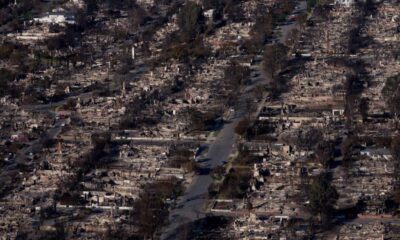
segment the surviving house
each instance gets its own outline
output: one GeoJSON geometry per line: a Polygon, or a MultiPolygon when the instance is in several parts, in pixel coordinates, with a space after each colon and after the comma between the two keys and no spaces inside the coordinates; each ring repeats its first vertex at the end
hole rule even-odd
{"type": "Polygon", "coordinates": [[[349,7],[356,2],[354,1],[356,0],[335,0],[335,4],[344,5],[344,6],[349,7]]]}
{"type": "Polygon", "coordinates": [[[37,22],[45,24],[71,24],[71,25],[76,23],[75,19],[75,15],[71,13],[66,12],[65,10],[61,8],[56,8],[58,9],[54,9],[51,13],[49,13],[42,17],[38,18],[34,18],[34,22],[37,22]]]}

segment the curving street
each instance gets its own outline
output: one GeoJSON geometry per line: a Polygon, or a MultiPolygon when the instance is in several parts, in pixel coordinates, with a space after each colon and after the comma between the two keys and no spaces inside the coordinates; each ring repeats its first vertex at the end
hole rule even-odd
{"type": "MultiPolygon", "coordinates": [[[[201,163],[201,167],[210,169],[211,170],[218,166],[222,165],[227,162],[230,155],[234,151],[236,138],[234,129],[242,118],[248,113],[247,104],[248,99],[254,99],[254,88],[267,84],[267,80],[263,75],[261,68],[263,62],[259,62],[256,66],[252,66],[252,70],[256,72],[255,76],[262,76],[260,77],[253,77],[251,86],[248,86],[239,98],[235,113],[222,128],[214,142],[210,143],[208,154],[206,156],[207,161],[201,163]]],[[[169,221],[170,224],[164,230],[161,239],[175,239],[179,231],[179,227],[205,217],[206,212],[204,211],[205,205],[208,199],[208,188],[213,180],[209,173],[205,175],[198,175],[194,177],[192,183],[186,190],[183,196],[177,201],[177,207],[170,212],[169,221]]],[[[279,26],[281,32],[277,37],[278,41],[283,43],[291,30],[297,27],[296,21],[279,26]]],[[[301,0],[297,11],[302,12],[306,11],[306,2],[301,0]]],[[[263,56],[255,56],[259,58],[263,56]]],[[[264,103],[261,100],[260,104],[264,103]]]]}

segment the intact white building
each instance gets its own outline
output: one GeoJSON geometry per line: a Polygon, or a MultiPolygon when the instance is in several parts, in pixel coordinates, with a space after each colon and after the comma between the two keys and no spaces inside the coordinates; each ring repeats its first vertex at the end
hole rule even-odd
{"type": "Polygon", "coordinates": [[[34,20],[35,22],[51,24],[75,24],[75,18],[73,15],[69,15],[64,13],[51,13],[41,18],[34,18],[34,20]]]}
{"type": "Polygon", "coordinates": [[[335,4],[343,5],[347,7],[349,7],[355,3],[355,0],[335,0],[335,4]]]}
{"type": "Polygon", "coordinates": [[[50,14],[49,12],[46,16],[39,18],[34,18],[35,23],[36,22],[48,24],[74,24],[76,23],[75,19],[75,15],[70,13],[65,12],[65,10],[61,8],[57,8],[59,9],[54,9],[50,14]]]}

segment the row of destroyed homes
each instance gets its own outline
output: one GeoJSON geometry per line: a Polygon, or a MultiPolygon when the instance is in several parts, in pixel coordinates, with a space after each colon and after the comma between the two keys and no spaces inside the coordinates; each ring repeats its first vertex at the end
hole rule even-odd
{"type": "Polygon", "coordinates": [[[286,83],[285,89],[277,96],[271,94],[263,104],[256,118],[241,135],[238,146],[238,155],[233,161],[229,172],[231,176],[241,177],[244,182],[234,182],[244,192],[234,194],[225,188],[211,207],[211,212],[217,215],[234,216],[230,225],[222,230],[221,234],[228,239],[333,239],[396,239],[399,234],[398,210],[399,206],[398,157],[399,142],[397,113],[399,101],[398,94],[400,64],[398,48],[400,44],[400,6],[398,1],[336,1],[335,4],[317,6],[312,10],[287,63],[276,78],[286,83]]]}
{"type": "MultiPolygon", "coordinates": [[[[214,14],[209,14],[212,7],[200,6],[205,15],[198,38],[188,40],[180,25],[180,9],[187,6],[180,1],[139,1],[130,9],[127,3],[116,10],[106,3],[99,3],[97,10],[90,10],[80,1],[68,1],[61,3],[61,7],[21,26],[21,30],[1,36],[4,48],[12,53],[0,59],[0,71],[10,78],[7,93],[1,92],[0,131],[0,177],[2,184],[0,188],[0,239],[12,239],[25,236],[27,240],[52,236],[57,239],[123,239],[125,235],[152,238],[165,222],[169,210],[197,171],[195,157],[199,155],[198,147],[213,138],[211,133],[217,130],[237,100],[237,93],[247,87],[235,74],[235,81],[231,80],[230,70],[241,69],[239,74],[247,74],[253,54],[242,47],[251,38],[258,9],[278,1],[241,1],[241,7],[216,19],[214,14]],[[86,22],[82,23],[81,16],[72,17],[68,12],[80,12],[81,7],[87,15],[86,22]],[[141,14],[145,14],[144,20],[135,24],[141,14]],[[240,17],[232,13],[239,9],[243,12],[240,17]]],[[[9,8],[21,7],[22,2],[9,8]]]]}

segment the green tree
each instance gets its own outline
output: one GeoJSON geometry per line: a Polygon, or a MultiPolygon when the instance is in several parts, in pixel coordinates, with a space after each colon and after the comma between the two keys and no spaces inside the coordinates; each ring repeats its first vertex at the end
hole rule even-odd
{"type": "Polygon", "coordinates": [[[400,136],[396,136],[392,139],[391,144],[391,151],[394,164],[394,176],[399,183],[400,177],[400,136]]]}
{"type": "Polygon", "coordinates": [[[270,13],[266,11],[261,11],[261,13],[256,18],[255,23],[251,31],[252,39],[251,43],[257,50],[261,48],[265,43],[267,39],[272,33],[274,22],[273,15],[270,13]]]}
{"type": "Polygon", "coordinates": [[[354,148],[358,145],[359,139],[358,137],[353,135],[350,135],[343,139],[340,148],[343,161],[343,166],[347,168],[351,167],[351,166],[353,162],[353,152],[354,148]]]}
{"type": "Polygon", "coordinates": [[[271,44],[269,45],[265,48],[263,60],[264,60],[263,70],[271,77],[271,80],[274,80],[275,77],[277,72],[281,69],[286,60],[287,54],[288,49],[283,44],[279,43],[277,44],[271,44]]]}
{"type": "Polygon", "coordinates": [[[234,89],[236,89],[240,87],[246,80],[250,78],[250,69],[249,67],[240,65],[237,61],[233,61],[229,63],[229,65],[225,68],[224,73],[224,79],[226,83],[234,89]]]}
{"type": "Polygon", "coordinates": [[[304,149],[305,150],[310,151],[315,148],[317,144],[323,140],[323,134],[321,130],[317,128],[312,128],[312,127],[307,129],[301,130],[297,132],[296,140],[296,144],[300,149],[304,149]]]}
{"type": "Polygon", "coordinates": [[[291,30],[288,35],[287,39],[285,39],[285,43],[288,47],[292,47],[295,46],[295,45],[297,41],[300,36],[300,31],[297,29],[295,28],[291,30]]]}
{"type": "Polygon", "coordinates": [[[214,9],[219,10],[223,8],[225,4],[224,1],[225,0],[203,0],[202,4],[203,4],[204,9],[214,9]]]}
{"type": "Polygon", "coordinates": [[[310,187],[309,195],[309,199],[310,203],[309,207],[312,214],[317,214],[320,219],[324,221],[327,221],[331,215],[334,209],[334,205],[335,205],[337,201],[339,196],[334,186],[332,186],[326,174],[319,174],[314,180],[310,187]]]}
{"type": "Polygon", "coordinates": [[[190,1],[188,1],[179,12],[178,15],[178,23],[181,33],[181,39],[186,42],[190,41],[197,37],[204,29],[204,25],[205,21],[203,13],[202,8],[194,2],[190,1]]]}
{"type": "Polygon", "coordinates": [[[137,6],[128,12],[128,16],[132,24],[132,26],[136,28],[137,27],[144,24],[145,23],[148,16],[148,14],[146,10],[140,6],[137,6]]]}
{"type": "Polygon", "coordinates": [[[391,97],[387,100],[387,104],[389,108],[389,109],[393,115],[394,115],[396,120],[398,120],[398,117],[400,113],[400,90],[398,87],[391,97]]]}
{"type": "Polygon", "coordinates": [[[124,1],[118,0],[106,0],[106,2],[109,8],[113,10],[121,9],[124,3],[124,1]]]}
{"type": "Polygon", "coordinates": [[[363,121],[365,121],[366,120],[368,116],[369,106],[369,99],[367,98],[361,98],[359,104],[359,111],[362,117],[363,121]]]}
{"type": "Polygon", "coordinates": [[[248,118],[244,118],[242,119],[241,119],[235,128],[235,132],[236,134],[241,135],[243,136],[247,131],[250,124],[250,120],[248,118]]]}
{"type": "Polygon", "coordinates": [[[141,193],[139,198],[134,204],[134,209],[131,216],[134,223],[136,223],[139,228],[139,232],[147,239],[155,239],[156,233],[164,226],[168,219],[169,210],[168,209],[168,204],[166,200],[167,198],[172,199],[176,199],[176,197],[182,193],[182,185],[178,180],[174,179],[170,179],[169,181],[157,181],[149,184],[144,187],[144,191],[141,193]]]}
{"type": "Polygon", "coordinates": [[[307,8],[309,11],[314,7],[316,6],[317,2],[317,0],[307,0],[307,8]]]}
{"type": "Polygon", "coordinates": [[[166,220],[165,216],[168,216],[168,211],[167,206],[162,198],[148,192],[149,191],[144,191],[141,195],[139,200],[135,203],[135,212],[134,217],[138,219],[138,223],[141,234],[151,239],[155,239],[155,234],[164,224],[166,220]]]}
{"type": "Polygon", "coordinates": [[[10,83],[14,80],[15,76],[10,70],[3,68],[1,68],[0,71],[0,96],[3,96],[7,94],[9,89],[10,83]]]}
{"type": "Polygon", "coordinates": [[[251,172],[247,170],[231,168],[229,172],[225,177],[221,189],[221,194],[223,197],[230,198],[243,198],[248,190],[250,186],[250,181],[252,177],[251,172]]]}
{"type": "Polygon", "coordinates": [[[325,141],[317,145],[317,148],[315,153],[316,155],[317,160],[326,168],[328,168],[333,160],[334,158],[334,148],[335,146],[333,142],[327,141],[325,141]]]}
{"type": "Polygon", "coordinates": [[[398,75],[392,76],[386,79],[385,84],[382,90],[382,95],[386,100],[390,99],[390,97],[394,94],[396,90],[399,86],[400,82],[400,74],[396,74],[398,75]]]}
{"type": "Polygon", "coordinates": [[[221,180],[225,174],[226,172],[226,170],[224,166],[218,166],[212,170],[210,174],[213,179],[216,180],[221,180]]]}
{"type": "Polygon", "coordinates": [[[224,7],[223,12],[228,18],[230,20],[234,22],[239,22],[243,20],[244,18],[244,12],[242,7],[240,4],[241,0],[227,0],[224,7]]]}
{"type": "Polygon", "coordinates": [[[98,5],[97,0],[86,0],[86,14],[89,15],[93,15],[97,10],[98,12],[98,5]]]}
{"type": "Polygon", "coordinates": [[[3,43],[0,47],[0,59],[8,59],[11,55],[13,51],[14,46],[11,44],[7,43],[3,43]]]}

